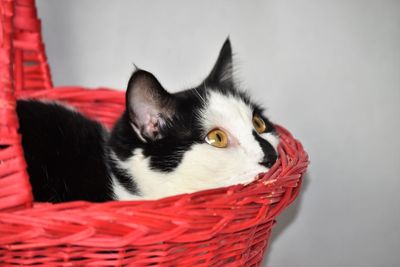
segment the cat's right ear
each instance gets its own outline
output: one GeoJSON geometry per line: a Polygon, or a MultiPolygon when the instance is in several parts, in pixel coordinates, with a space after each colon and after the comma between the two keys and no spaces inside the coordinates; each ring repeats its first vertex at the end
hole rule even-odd
{"type": "Polygon", "coordinates": [[[220,51],[219,55],[215,64],[213,68],[208,76],[205,80],[204,83],[208,85],[214,85],[219,87],[228,88],[232,88],[234,84],[233,72],[233,58],[231,45],[229,36],[224,43],[220,51]]]}
{"type": "Polygon", "coordinates": [[[126,107],[130,121],[135,130],[143,140],[156,140],[163,137],[163,130],[165,127],[168,120],[171,119],[175,112],[175,107],[176,105],[174,97],[164,89],[157,79],[151,73],[139,69],[133,73],[129,81],[126,96],[126,107]]]}

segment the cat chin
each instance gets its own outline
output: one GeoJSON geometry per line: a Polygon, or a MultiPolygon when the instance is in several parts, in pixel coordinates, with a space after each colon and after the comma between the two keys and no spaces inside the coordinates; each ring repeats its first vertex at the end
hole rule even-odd
{"type": "MultiPolygon", "coordinates": [[[[253,182],[261,177],[264,172],[254,171],[255,172],[250,172],[235,176],[225,179],[223,179],[224,183],[220,183],[216,185],[209,184],[207,188],[203,188],[188,190],[181,191],[177,188],[176,192],[170,192],[170,194],[166,194],[158,196],[140,195],[135,195],[129,192],[114,176],[112,182],[114,196],[113,196],[115,200],[121,201],[144,200],[153,200],[158,199],[164,197],[186,193],[192,193],[198,191],[217,188],[222,187],[226,187],[239,184],[243,185],[247,185],[253,182]]],[[[265,172],[269,170],[267,169],[265,172]]]]}
{"type": "MultiPolygon", "coordinates": [[[[203,166],[192,158],[199,155],[191,154],[195,148],[185,156],[190,156],[180,164],[177,169],[171,172],[164,172],[150,168],[150,159],[144,156],[142,149],[136,149],[133,156],[124,161],[116,160],[117,165],[122,169],[129,173],[137,186],[138,191],[137,195],[130,192],[113,176],[113,185],[114,199],[119,200],[156,199],[184,193],[190,193],[198,191],[240,184],[246,185],[256,180],[259,174],[267,171],[269,169],[258,164],[248,164],[247,171],[233,170],[228,174],[223,175],[227,169],[219,174],[203,166]]],[[[244,162],[237,161],[236,166],[244,162]]],[[[200,151],[206,148],[199,146],[200,151]]]]}
{"type": "Polygon", "coordinates": [[[264,168],[262,171],[258,170],[256,171],[252,171],[234,176],[230,178],[226,179],[227,183],[226,186],[228,186],[234,184],[238,184],[247,185],[253,182],[261,177],[263,173],[267,172],[269,170],[268,168],[264,168]]]}

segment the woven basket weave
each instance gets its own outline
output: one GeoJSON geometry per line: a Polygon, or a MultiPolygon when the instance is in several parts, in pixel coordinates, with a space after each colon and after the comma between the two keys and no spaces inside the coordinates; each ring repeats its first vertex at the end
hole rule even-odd
{"type": "Polygon", "coordinates": [[[66,87],[53,89],[34,1],[30,0],[0,0],[0,203],[0,266],[184,266],[259,266],[267,247],[269,237],[277,215],[294,200],[299,192],[302,177],[308,165],[308,156],[298,141],[284,128],[277,126],[282,141],[279,147],[280,158],[270,171],[259,180],[247,186],[240,185],[171,197],[155,201],[112,202],[96,204],[81,201],[57,204],[37,203],[33,201],[18,129],[18,122],[15,110],[15,100],[23,97],[54,99],[70,103],[87,115],[98,120],[110,128],[124,108],[124,93],[103,88],[94,90],[76,87],[66,87]]]}

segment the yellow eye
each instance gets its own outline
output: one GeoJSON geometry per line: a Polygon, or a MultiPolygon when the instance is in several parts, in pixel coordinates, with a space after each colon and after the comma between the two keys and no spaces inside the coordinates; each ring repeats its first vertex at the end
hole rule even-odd
{"type": "Polygon", "coordinates": [[[208,133],[206,139],[205,139],[207,143],[215,147],[219,148],[223,148],[227,147],[228,143],[228,138],[227,134],[223,131],[219,129],[214,129],[208,133]]]}
{"type": "Polygon", "coordinates": [[[265,123],[262,118],[256,115],[253,118],[253,125],[256,130],[259,134],[264,133],[267,127],[265,123]]]}

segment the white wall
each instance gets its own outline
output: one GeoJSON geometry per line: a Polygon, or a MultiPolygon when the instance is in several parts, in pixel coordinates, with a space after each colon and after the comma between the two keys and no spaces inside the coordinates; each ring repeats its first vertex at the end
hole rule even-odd
{"type": "Polygon", "coordinates": [[[67,85],[106,86],[124,89],[134,63],[155,73],[166,87],[174,91],[196,84],[207,74],[225,38],[229,33],[237,57],[240,77],[253,96],[265,103],[272,119],[290,129],[303,143],[312,161],[302,194],[298,201],[279,218],[266,263],[270,267],[280,266],[315,267],[351,266],[355,267],[400,266],[400,207],[399,203],[400,173],[400,1],[346,0],[330,1],[326,0],[214,1],[139,1],[71,0],[67,1],[39,0],[38,6],[43,21],[45,37],[55,85],[67,85]]]}

